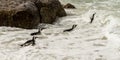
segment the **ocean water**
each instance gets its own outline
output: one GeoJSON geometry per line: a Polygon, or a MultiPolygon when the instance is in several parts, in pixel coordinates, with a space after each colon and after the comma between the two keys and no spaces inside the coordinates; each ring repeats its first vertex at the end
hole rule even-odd
{"type": "Polygon", "coordinates": [[[34,46],[32,46],[20,47],[21,43],[22,44],[26,41],[33,38],[30,35],[30,33],[38,31],[35,29],[30,30],[12,27],[0,27],[0,60],[120,60],[120,0],[60,0],[62,4],[70,3],[74,5],[78,9],[65,9],[68,15],[65,17],[59,18],[53,25],[49,24],[42,24],[48,29],[43,30],[41,35],[38,35],[39,38],[36,39],[36,45],[34,46]],[[73,31],[69,32],[63,32],[64,29],[72,28],[70,27],[74,24],[77,24],[77,26],[73,31]],[[96,13],[94,20],[92,24],[88,23],[90,22],[90,18],[94,12],[95,13],[96,13]]]}

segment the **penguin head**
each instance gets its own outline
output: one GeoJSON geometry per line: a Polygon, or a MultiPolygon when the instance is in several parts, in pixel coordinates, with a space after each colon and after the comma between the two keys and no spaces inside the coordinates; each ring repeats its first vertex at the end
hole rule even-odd
{"type": "Polygon", "coordinates": [[[44,28],[39,28],[39,31],[42,31],[43,29],[47,29],[43,27],[44,28]]]}
{"type": "Polygon", "coordinates": [[[45,29],[47,28],[41,28],[41,30],[45,29]]]}
{"type": "Polygon", "coordinates": [[[73,27],[74,28],[78,25],[74,24],[73,27]]]}

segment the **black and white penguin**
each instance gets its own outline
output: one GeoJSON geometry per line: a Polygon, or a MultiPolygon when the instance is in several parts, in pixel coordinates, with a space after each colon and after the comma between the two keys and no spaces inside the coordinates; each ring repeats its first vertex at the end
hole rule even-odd
{"type": "Polygon", "coordinates": [[[72,27],[72,28],[64,30],[63,32],[68,32],[73,30],[77,25],[74,24],[72,27]]]}
{"type": "Polygon", "coordinates": [[[31,36],[36,35],[40,35],[42,30],[47,28],[40,28],[38,31],[38,32],[31,33],[30,35],[33,35],[31,36]]]}
{"type": "Polygon", "coordinates": [[[25,43],[21,45],[19,45],[23,47],[24,46],[32,45],[33,47],[35,44],[35,39],[38,37],[33,37],[32,39],[25,42],[25,43]]]}
{"type": "Polygon", "coordinates": [[[92,23],[94,19],[94,17],[96,13],[94,13],[90,19],[91,20],[90,23],[92,23]]]}

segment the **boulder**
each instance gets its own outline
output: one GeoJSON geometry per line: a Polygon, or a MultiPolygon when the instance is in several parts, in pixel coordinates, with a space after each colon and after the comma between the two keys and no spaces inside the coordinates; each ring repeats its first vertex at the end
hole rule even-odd
{"type": "MultiPolygon", "coordinates": [[[[60,0],[11,0],[11,1],[6,3],[8,3],[8,6],[0,5],[1,6],[3,7],[0,7],[0,26],[8,26],[17,27],[29,29],[36,28],[39,23],[53,23],[56,19],[57,17],[61,17],[66,16],[66,13],[61,4],[59,1],[60,0]],[[12,2],[10,5],[9,3],[12,1],[12,2]],[[13,3],[14,1],[14,5],[13,3]]],[[[1,0],[2,2],[5,0],[1,0]]],[[[6,0],[4,1],[9,1],[7,0],[6,0]]]]}
{"type": "Polygon", "coordinates": [[[62,7],[67,8],[74,9],[77,8],[73,5],[69,3],[68,3],[62,7]]]}
{"type": "Polygon", "coordinates": [[[16,13],[12,16],[13,20],[14,21],[10,23],[14,24],[12,26],[24,28],[31,29],[32,28],[36,28],[39,23],[40,18],[38,13],[38,9],[37,8],[33,2],[28,2],[24,3],[20,5],[15,9],[16,11],[16,13]]]}
{"type": "Polygon", "coordinates": [[[59,1],[60,0],[38,0],[36,1],[35,2],[36,6],[39,8],[40,12],[39,12],[41,17],[41,21],[39,22],[44,23],[53,23],[55,21],[56,17],[61,17],[66,16],[66,13],[64,9],[59,1]]]}
{"type": "Polygon", "coordinates": [[[41,17],[42,17],[42,21],[40,22],[45,23],[53,23],[55,21],[56,17],[56,15],[57,15],[55,10],[50,8],[44,7],[42,7],[40,11],[41,17]]]}

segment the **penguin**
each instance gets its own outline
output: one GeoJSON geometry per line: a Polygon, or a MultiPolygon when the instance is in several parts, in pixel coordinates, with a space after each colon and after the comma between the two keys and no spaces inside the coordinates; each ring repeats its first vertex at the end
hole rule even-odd
{"type": "Polygon", "coordinates": [[[38,31],[38,32],[31,33],[30,35],[32,35],[33,36],[34,35],[38,35],[42,33],[40,32],[44,29],[47,29],[45,28],[40,28],[38,31]]]}
{"type": "Polygon", "coordinates": [[[68,32],[73,30],[77,25],[74,24],[72,27],[72,28],[64,30],[63,32],[68,32]]]}
{"type": "Polygon", "coordinates": [[[91,20],[90,23],[92,23],[94,19],[94,17],[96,13],[94,13],[90,19],[91,20]]]}
{"type": "Polygon", "coordinates": [[[32,39],[25,42],[25,43],[21,45],[19,45],[23,47],[24,46],[32,45],[33,47],[35,44],[35,39],[38,37],[33,37],[32,39]]]}

